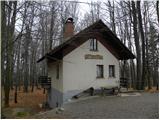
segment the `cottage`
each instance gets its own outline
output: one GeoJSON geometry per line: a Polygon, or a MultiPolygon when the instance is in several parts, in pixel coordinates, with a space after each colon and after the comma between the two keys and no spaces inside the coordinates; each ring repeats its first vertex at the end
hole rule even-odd
{"type": "Polygon", "coordinates": [[[75,95],[91,87],[95,89],[103,87],[111,88],[114,87],[119,87],[119,82],[120,78],[119,71],[119,60],[135,59],[135,57],[128,49],[106,25],[100,20],[99,20],[83,30],[78,33],[74,35],[74,23],[72,18],[68,18],[65,25],[65,30],[64,34],[65,42],[52,50],[40,59],[37,61],[39,62],[43,60],[47,60],[48,70],[48,76],[51,77],[51,88],[49,91],[49,95],[48,100],[50,107],[55,108],[53,107],[59,106],[66,102],[75,95]]]}

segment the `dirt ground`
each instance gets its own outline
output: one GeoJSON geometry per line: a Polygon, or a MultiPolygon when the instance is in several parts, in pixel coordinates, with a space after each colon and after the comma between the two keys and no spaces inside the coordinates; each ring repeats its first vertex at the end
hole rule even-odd
{"type": "Polygon", "coordinates": [[[33,93],[32,91],[31,93],[31,89],[29,87],[29,91],[28,93],[24,93],[23,90],[23,88],[21,88],[21,91],[18,91],[18,100],[17,98],[18,103],[14,103],[14,92],[16,91],[12,90],[11,89],[10,96],[10,107],[6,108],[3,107],[4,105],[3,106],[4,97],[4,93],[2,92],[2,115],[3,115],[7,118],[23,118],[27,117],[31,115],[37,114],[37,113],[46,111],[46,109],[42,109],[39,104],[41,104],[46,101],[46,94],[43,94],[43,90],[42,88],[40,89],[35,88],[33,93]]]}

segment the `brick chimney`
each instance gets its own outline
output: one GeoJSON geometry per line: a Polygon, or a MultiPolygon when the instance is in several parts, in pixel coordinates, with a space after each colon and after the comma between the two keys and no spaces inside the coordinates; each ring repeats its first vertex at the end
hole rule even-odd
{"type": "Polygon", "coordinates": [[[74,34],[74,25],[73,18],[68,18],[66,22],[65,21],[64,32],[64,40],[65,40],[73,36],[74,34]]]}

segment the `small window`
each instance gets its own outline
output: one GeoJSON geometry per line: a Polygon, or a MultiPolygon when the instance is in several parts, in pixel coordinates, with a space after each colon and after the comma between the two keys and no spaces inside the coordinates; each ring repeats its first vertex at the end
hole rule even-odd
{"type": "Polygon", "coordinates": [[[56,69],[56,79],[59,79],[59,64],[57,64],[56,69]]]}
{"type": "Polygon", "coordinates": [[[98,49],[98,44],[97,46],[98,43],[96,39],[90,39],[90,50],[93,51],[97,51],[98,49]]]}
{"type": "Polygon", "coordinates": [[[103,65],[97,65],[97,78],[103,78],[103,65]]]}
{"type": "Polygon", "coordinates": [[[115,65],[109,65],[109,77],[115,77],[115,65]]]}

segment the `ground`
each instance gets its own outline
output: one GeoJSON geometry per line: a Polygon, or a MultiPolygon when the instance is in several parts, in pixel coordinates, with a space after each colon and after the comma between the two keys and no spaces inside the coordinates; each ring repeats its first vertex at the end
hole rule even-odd
{"type": "Polygon", "coordinates": [[[42,88],[40,89],[35,88],[33,93],[32,91],[31,93],[31,88],[29,88],[29,92],[28,93],[24,93],[23,90],[22,86],[20,91],[18,91],[18,103],[14,103],[14,90],[11,90],[10,95],[10,107],[6,108],[3,107],[4,97],[3,88],[2,91],[2,115],[3,115],[7,118],[23,118],[36,114],[40,112],[43,112],[47,110],[40,108],[39,104],[42,104],[45,100],[46,102],[46,94],[43,94],[43,90],[42,88]]]}
{"type": "Polygon", "coordinates": [[[95,118],[96,119],[105,119],[110,118],[115,119],[113,118],[126,119],[124,118],[129,119],[133,118],[136,119],[142,119],[149,118],[147,119],[154,118],[159,118],[158,109],[159,111],[158,105],[159,107],[159,102],[158,98],[159,94],[157,93],[142,92],[135,95],[125,94],[121,96],[98,96],[83,100],[80,100],[76,102],[73,102],[66,104],[63,106],[64,110],[63,112],[56,114],[56,110],[55,109],[30,117],[33,118],[68,118],[72,119],[71,118],[91,119],[95,118]]]}
{"type": "MultiPolygon", "coordinates": [[[[5,115],[6,118],[158,118],[158,92],[155,92],[155,90],[151,90],[146,92],[141,93],[141,96],[132,96],[122,95],[125,97],[115,96],[107,96],[103,97],[101,96],[97,96],[86,98],[70,103],[64,105],[64,111],[59,114],[56,114],[56,110],[55,109],[51,110],[45,109],[40,108],[39,104],[43,103],[46,99],[46,94],[43,94],[43,89],[37,89],[35,88],[33,93],[32,93],[30,88],[28,93],[24,93],[22,88],[21,87],[21,91],[18,92],[18,103],[14,104],[14,90],[11,91],[10,96],[10,107],[8,108],[4,108],[2,104],[2,115],[5,115]]],[[[3,88],[2,90],[2,103],[3,103],[4,99],[3,92],[3,88]]]]}

